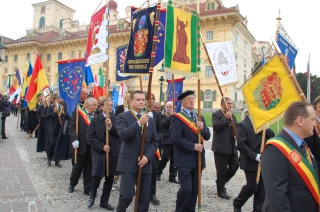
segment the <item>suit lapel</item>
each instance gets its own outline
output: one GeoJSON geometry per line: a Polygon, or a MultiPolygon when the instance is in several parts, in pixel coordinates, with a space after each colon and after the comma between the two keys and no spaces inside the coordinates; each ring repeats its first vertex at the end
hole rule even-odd
{"type": "Polygon", "coordinates": [[[106,131],[105,118],[103,114],[104,113],[100,113],[99,115],[100,125],[100,130],[102,133],[102,135],[104,135],[106,131]]]}

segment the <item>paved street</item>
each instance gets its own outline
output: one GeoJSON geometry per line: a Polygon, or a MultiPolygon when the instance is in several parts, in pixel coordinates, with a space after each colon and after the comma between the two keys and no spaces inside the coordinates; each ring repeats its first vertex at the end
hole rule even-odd
{"type": "MultiPolygon", "coordinates": [[[[61,161],[62,167],[61,169],[53,165],[46,167],[46,153],[36,153],[36,138],[32,138],[27,141],[27,134],[17,129],[16,128],[17,118],[11,115],[6,122],[6,130],[8,139],[0,141],[0,211],[32,211],[61,211],[65,212],[74,211],[104,211],[99,206],[99,200],[102,190],[98,189],[98,195],[92,208],[88,209],[86,205],[87,196],[83,194],[82,178],[76,187],[74,193],[68,193],[69,179],[71,171],[71,161],[61,161]]],[[[228,193],[233,197],[229,200],[224,200],[218,197],[216,193],[215,181],[215,171],[213,154],[210,149],[211,145],[211,141],[207,141],[205,145],[206,151],[206,159],[207,167],[203,170],[202,185],[202,211],[213,212],[211,211],[224,212],[233,212],[232,199],[236,197],[245,181],[243,170],[238,170],[236,176],[226,185],[228,193]]],[[[157,182],[157,196],[162,203],[158,206],[150,205],[150,211],[156,212],[165,212],[174,211],[176,195],[179,185],[168,182],[168,168],[166,168],[160,182],[157,182]]],[[[112,191],[109,203],[113,206],[117,206],[119,191],[112,191]]],[[[243,211],[252,211],[252,197],[243,208],[243,211]]],[[[127,211],[133,211],[134,200],[127,211]]]]}

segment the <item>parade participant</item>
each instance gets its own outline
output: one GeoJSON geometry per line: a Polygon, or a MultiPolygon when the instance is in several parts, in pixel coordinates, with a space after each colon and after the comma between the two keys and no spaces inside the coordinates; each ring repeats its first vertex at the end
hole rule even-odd
{"type": "Polygon", "coordinates": [[[6,117],[10,116],[10,103],[7,98],[2,96],[2,94],[0,94],[0,99],[1,97],[0,107],[2,108],[1,113],[1,131],[2,139],[8,139],[8,137],[6,135],[5,127],[6,117]]]}
{"type": "Polygon", "coordinates": [[[127,207],[130,205],[135,194],[134,190],[137,178],[138,166],[142,169],[140,189],[138,204],[138,211],[144,212],[149,210],[152,164],[150,163],[155,155],[158,144],[157,132],[153,118],[146,114],[140,115],[145,106],[145,94],[141,91],[135,91],[130,94],[130,104],[132,108],[131,110],[123,113],[120,113],[117,118],[117,129],[121,142],[121,146],[119,159],[116,170],[121,172],[120,193],[117,209],[118,212],[125,212],[127,207]],[[142,138],[143,126],[148,125],[144,149],[144,154],[143,158],[140,158],[140,151],[142,138]]]}
{"type": "Polygon", "coordinates": [[[97,101],[93,98],[89,98],[85,103],[84,110],[79,109],[74,111],[71,118],[69,122],[69,132],[70,140],[72,143],[73,148],[77,148],[77,155],[74,155],[74,149],[72,149],[72,163],[73,165],[70,180],[70,185],[68,189],[68,193],[73,193],[75,185],[77,185],[82,172],[83,170],[83,180],[84,194],[90,195],[91,188],[92,174],[92,168],[91,147],[87,140],[87,130],[93,117],[95,116],[95,112],[97,107],[97,101]],[[76,117],[78,111],[78,123],[76,123],[77,118],[76,117]],[[73,162],[76,156],[76,164],[73,162]],[[76,127],[79,129],[76,132],[76,127]]]}
{"type": "Polygon", "coordinates": [[[46,127],[45,129],[45,124],[46,120],[44,115],[43,117],[43,114],[46,114],[47,110],[48,103],[47,105],[47,99],[45,98],[42,99],[42,104],[38,107],[37,111],[37,115],[39,123],[38,132],[37,143],[36,152],[41,152],[46,151],[46,146],[45,137],[47,136],[46,127]]]}
{"type": "MultiPolygon", "coordinates": [[[[258,167],[260,160],[260,151],[262,136],[262,131],[256,135],[247,109],[244,109],[242,116],[242,121],[238,124],[237,133],[237,148],[240,152],[240,168],[245,171],[246,181],[246,185],[243,186],[238,196],[234,199],[233,204],[234,208],[234,212],[241,212],[241,208],[252,195],[254,195],[253,204],[253,212],[258,212],[262,210],[262,206],[265,198],[265,195],[263,183],[263,180],[260,175],[259,183],[257,185],[256,179],[258,167]]],[[[274,134],[272,130],[268,128],[266,131],[265,142],[270,138],[274,137],[274,134]]]]}
{"type": "Polygon", "coordinates": [[[176,178],[177,174],[177,170],[174,164],[174,147],[172,143],[172,140],[170,136],[170,125],[172,120],[173,120],[175,113],[175,111],[173,111],[173,103],[172,101],[168,101],[165,106],[166,112],[166,113],[161,114],[161,122],[163,130],[163,132],[161,142],[162,147],[163,151],[161,157],[158,168],[157,175],[158,180],[160,181],[163,170],[166,166],[166,165],[170,158],[169,177],[169,182],[178,183],[179,183],[177,179],[176,178]]]}
{"type": "MultiPolygon", "coordinates": [[[[114,210],[114,208],[108,203],[114,179],[114,175],[117,175],[116,167],[118,160],[120,148],[120,144],[117,131],[116,124],[116,117],[111,113],[113,104],[112,100],[103,100],[100,104],[102,111],[99,115],[93,118],[89,126],[87,131],[87,135],[88,141],[91,146],[92,162],[93,167],[92,172],[91,194],[89,199],[86,205],[90,208],[93,206],[97,191],[101,181],[102,177],[105,177],[105,181],[103,187],[103,189],[100,201],[100,207],[104,208],[108,210],[114,210]],[[106,125],[108,126],[109,140],[109,146],[106,145],[106,125]],[[106,175],[106,162],[109,163],[109,170],[108,175],[106,175]],[[109,161],[106,161],[106,153],[109,153],[109,161]],[[106,114],[108,106],[108,114],[106,114]]],[[[127,160],[126,163],[130,163],[127,160]]]]}
{"type": "Polygon", "coordinates": [[[122,105],[118,105],[115,109],[115,114],[117,117],[120,113],[125,112],[130,110],[130,95],[132,91],[128,91],[126,94],[126,97],[125,95],[123,102],[124,102],[122,105]]]}
{"type": "MultiPolygon", "coordinates": [[[[47,156],[47,165],[49,166],[51,165],[51,161],[53,157],[55,148],[59,133],[61,124],[60,122],[60,118],[58,112],[58,101],[59,97],[54,97],[53,103],[48,107],[48,112],[47,110],[46,117],[47,121],[49,121],[48,130],[49,143],[48,147],[47,156]]],[[[55,161],[55,166],[62,168],[62,166],[59,161],[55,161]]]]}
{"type": "MultiPolygon", "coordinates": [[[[157,198],[156,193],[157,173],[159,163],[160,155],[160,154],[159,151],[157,155],[155,152],[156,156],[151,160],[152,166],[152,175],[151,179],[150,198],[150,202],[154,204],[154,205],[158,205],[160,204],[160,200],[157,198]]],[[[153,110],[148,114],[153,118],[153,119],[155,123],[157,134],[158,142],[159,144],[162,137],[162,130],[161,119],[160,115],[157,111],[153,110]]],[[[150,104],[153,105],[155,98],[154,94],[151,93],[151,97],[150,104]]],[[[146,98],[148,95],[148,93],[146,93],[146,98]]]]}
{"type": "Polygon", "coordinates": [[[170,136],[175,147],[174,156],[174,162],[178,172],[178,177],[180,185],[179,191],[177,193],[176,208],[176,212],[195,211],[196,202],[198,193],[198,153],[201,153],[202,168],[205,168],[205,153],[203,145],[204,140],[208,140],[210,137],[210,132],[205,123],[203,116],[201,116],[201,120],[198,120],[197,114],[193,112],[194,106],[194,91],[188,90],[178,96],[178,98],[183,106],[183,110],[174,116],[170,126],[170,136]],[[198,130],[201,130],[201,136],[202,144],[198,144],[198,130]]]}
{"type": "Polygon", "coordinates": [[[80,97],[79,102],[79,107],[82,109],[84,109],[84,104],[86,100],[89,93],[87,88],[82,88],[80,97]]]}
{"type": "Polygon", "coordinates": [[[314,123],[316,119],[316,115],[312,105],[306,102],[297,101],[292,103],[287,109],[284,114],[284,127],[278,135],[268,141],[261,156],[261,167],[265,190],[265,200],[262,211],[275,212],[290,211],[294,212],[307,211],[319,211],[319,176],[316,161],[310,151],[303,139],[313,135],[314,123]]]}
{"type": "Polygon", "coordinates": [[[235,174],[239,167],[238,155],[235,142],[235,135],[230,120],[232,119],[236,129],[237,125],[236,117],[231,113],[232,106],[232,102],[230,98],[224,96],[224,99],[221,99],[221,109],[216,111],[212,115],[212,123],[213,129],[212,150],[214,153],[214,157],[216,169],[216,173],[217,179],[216,178],[217,192],[218,196],[225,199],[230,199],[230,197],[227,193],[225,185],[235,174]]]}
{"type": "Polygon", "coordinates": [[[160,114],[161,114],[161,106],[160,102],[154,102],[153,105],[153,110],[160,114]]]}

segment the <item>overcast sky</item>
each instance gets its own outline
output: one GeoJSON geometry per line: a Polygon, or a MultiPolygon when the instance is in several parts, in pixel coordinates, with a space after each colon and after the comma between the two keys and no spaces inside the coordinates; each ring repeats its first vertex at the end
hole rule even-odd
{"type": "MultiPolygon", "coordinates": [[[[267,41],[271,42],[271,38],[275,38],[276,19],[278,16],[278,10],[281,9],[282,24],[299,50],[296,61],[297,72],[306,72],[308,56],[310,52],[310,68],[313,75],[320,75],[317,65],[313,66],[320,57],[320,53],[316,49],[319,45],[317,41],[318,37],[316,31],[318,24],[317,19],[310,16],[316,17],[318,10],[318,1],[314,0],[305,0],[300,2],[296,2],[291,0],[266,0],[262,1],[252,0],[223,0],[222,2],[225,7],[230,7],[239,4],[241,16],[247,16],[248,20],[248,28],[256,40],[267,41]]],[[[26,34],[26,28],[32,27],[33,13],[33,9],[32,4],[41,2],[41,0],[13,0],[9,1],[5,1],[1,3],[0,21],[0,35],[16,39],[26,34]]],[[[89,23],[92,14],[98,6],[101,0],[80,1],[72,0],[58,0],[76,11],[74,19],[79,21],[81,25],[89,23]]],[[[125,6],[131,6],[134,1],[136,3],[133,6],[139,7],[146,1],[142,0],[118,0],[118,9],[121,17],[125,17],[125,6]]],[[[150,0],[151,3],[155,3],[155,0],[150,0]]],[[[103,5],[106,0],[102,0],[103,5]]]]}

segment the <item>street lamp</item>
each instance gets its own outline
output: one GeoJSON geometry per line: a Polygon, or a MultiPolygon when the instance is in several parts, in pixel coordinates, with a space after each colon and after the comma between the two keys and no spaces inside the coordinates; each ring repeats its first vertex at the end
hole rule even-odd
{"type": "MultiPolygon", "coordinates": [[[[162,95],[163,97],[162,88],[163,84],[165,80],[163,76],[160,76],[159,80],[160,86],[160,99],[159,103],[160,101],[160,105],[161,107],[162,95]]],[[[161,72],[164,72],[164,63],[162,63],[162,65],[160,69],[157,71],[161,72]]]]}
{"type": "Polygon", "coordinates": [[[4,56],[6,47],[2,44],[1,39],[2,38],[0,35],[0,67],[4,61],[4,56]]]}

